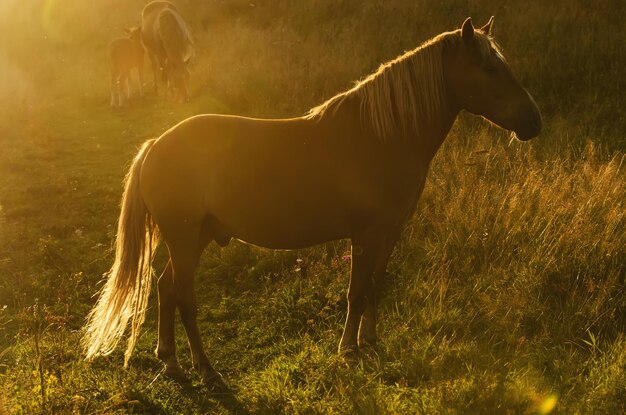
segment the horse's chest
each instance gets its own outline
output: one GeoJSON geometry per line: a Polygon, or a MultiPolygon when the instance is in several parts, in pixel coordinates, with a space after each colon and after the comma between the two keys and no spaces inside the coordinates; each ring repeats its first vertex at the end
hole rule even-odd
{"type": "Polygon", "coordinates": [[[427,173],[427,166],[423,168],[418,167],[402,173],[405,173],[394,177],[393,182],[390,181],[383,191],[384,202],[382,205],[381,214],[391,226],[400,226],[411,217],[415,210],[418,202],[423,190],[427,173]]]}

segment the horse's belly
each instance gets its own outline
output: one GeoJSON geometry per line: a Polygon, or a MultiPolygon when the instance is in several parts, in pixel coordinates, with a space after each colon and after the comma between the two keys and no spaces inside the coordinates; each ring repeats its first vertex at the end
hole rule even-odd
{"type": "Polygon", "coordinates": [[[211,214],[215,219],[216,231],[254,245],[275,249],[295,249],[313,246],[326,242],[350,237],[354,226],[354,218],[338,205],[335,209],[329,207],[309,206],[305,208],[291,205],[284,202],[270,209],[252,205],[240,205],[246,209],[235,208],[211,214]]]}

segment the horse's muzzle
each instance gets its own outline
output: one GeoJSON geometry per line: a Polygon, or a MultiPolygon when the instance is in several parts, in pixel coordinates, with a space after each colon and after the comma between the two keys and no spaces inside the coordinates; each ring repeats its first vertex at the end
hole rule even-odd
{"type": "Polygon", "coordinates": [[[530,114],[521,124],[519,128],[515,129],[515,133],[517,137],[520,141],[527,141],[539,135],[541,131],[542,127],[542,119],[540,113],[537,109],[533,109],[530,114]]]}

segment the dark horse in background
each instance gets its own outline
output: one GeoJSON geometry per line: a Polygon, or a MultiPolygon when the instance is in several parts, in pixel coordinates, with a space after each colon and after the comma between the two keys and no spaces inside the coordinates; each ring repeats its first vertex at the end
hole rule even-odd
{"type": "Polygon", "coordinates": [[[185,102],[189,100],[188,82],[189,74],[187,64],[194,54],[193,41],[187,26],[174,5],[167,1],[158,0],[148,3],[142,11],[141,38],[151,61],[154,78],[154,90],[158,93],[158,80],[159,74],[165,84],[165,97],[170,92],[185,102]]]}
{"type": "Polygon", "coordinates": [[[188,338],[194,366],[210,387],[226,388],[222,377],[213,369],[205,352],[197,323],[197,305],[194,290],[194,273],[201,253],[212,240],[223,246],[233,238],[267,248],[285,249],[302,248],[348,237],[352,244],[352,266],[348,295],[348,311],[338,352],[349,354],[376,342],[376,311],[386,265],[404,224],[412,214],[423,189],[430,163],[461,109],[477,114],[514,133],[524,142],[538,135],[542,125],[539,109],[530,94],[517,82],[490,34],[493,20],[476,30],[468,18],[461,29],[439,35],[420,46],[385,64],[374,73],[299,118],[275,120],[205,114],[186,119],[157,138],[144,143],[127,174],[118,229],[115,261],[98,301],[88,318],[84,340],[88,358],[113,351],[130,321],[131,328],[124,361],[127,365],[143,322],[151,284],[153,253],[160,235],[169,249],[169,261],[158,281],[158,354],[171,377],[184,376],[176,357],[174,336],[175,308],[179,310],[188,338]]]}

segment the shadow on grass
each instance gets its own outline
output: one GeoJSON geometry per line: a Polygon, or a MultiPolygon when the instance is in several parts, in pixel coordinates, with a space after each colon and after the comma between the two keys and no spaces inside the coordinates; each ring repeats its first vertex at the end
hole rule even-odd
{"type": "Polygon", "coordinates": [[[219,392],[213,391],[208,387],[202,383],[188,381],[178,381],[174,382],[180,387],[181,392],[194,402],[196,408],[203,410],[214,410],[216,406],[221,406],[232,414],[241,415],[251,414],[238,397],[233,389],[229,388],[228,390],[219,392]]]}

